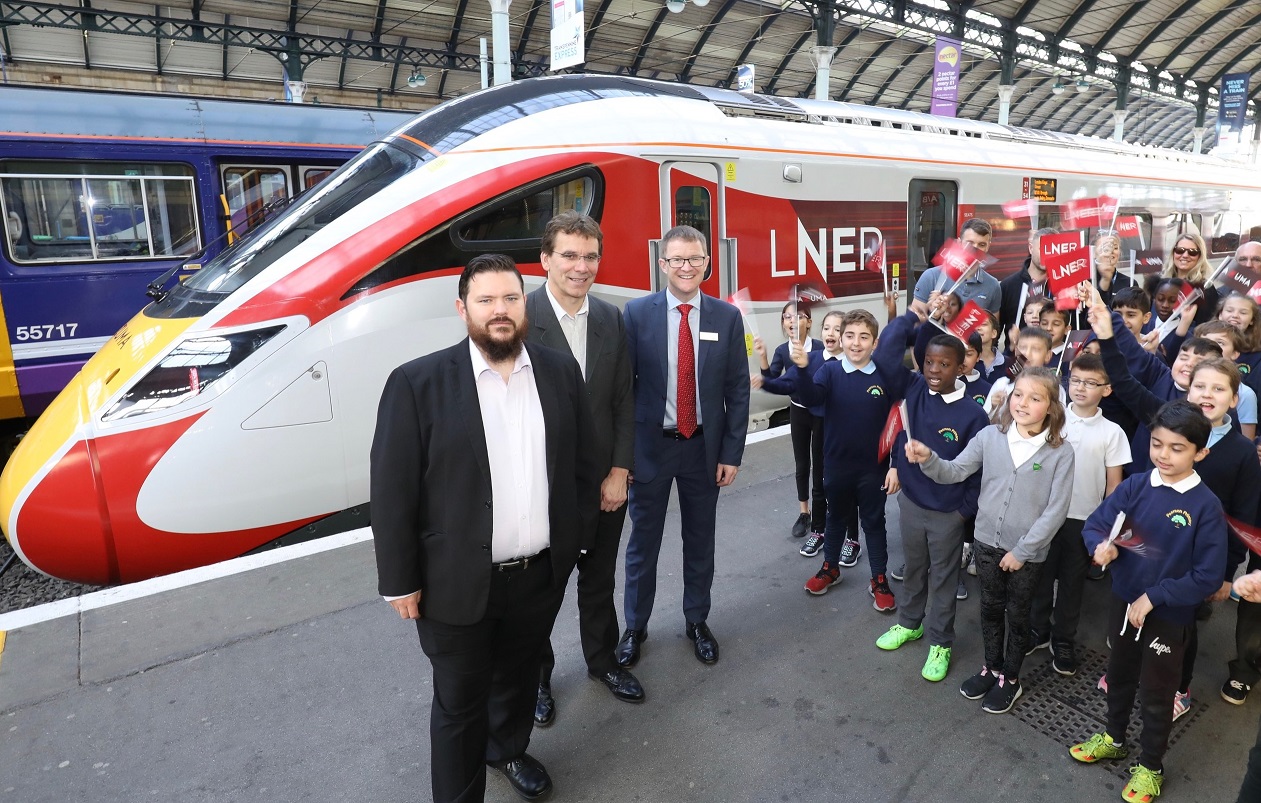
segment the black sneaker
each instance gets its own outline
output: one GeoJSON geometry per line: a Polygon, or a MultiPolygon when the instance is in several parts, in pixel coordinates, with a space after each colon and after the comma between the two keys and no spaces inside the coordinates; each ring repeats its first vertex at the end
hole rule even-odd
{"type": "Polygon", "coordinates": [[[846,538],[843,543],[838,564],[843,567],[850,568],[856,566],[861,552],[861,546],[857,540],[853,540],[846,538]]]}
{"type": "Polygon", "coordinates": [[[960,688],[960,693],[969,700],[981,699],[995,686],[998,680],[998,675],[989,671],[987,667],[983,667],[980,672],[964,681],[960,688]]]}
{"type": "Polygon", "coordinates": [[[806,536],[809,530],[810,522],[811,517],[809,513],[800,513],[792,528],[792,537],[797,538],[802,538],[806,536]]]}
{"type": "Polygon", "coordinates": [[[889,571],[889,576],[894,579],[900,581],[904,580],[905,572],[905,564],[901,564],[897,569],[889,571]]]}
{"type": "Polygon", "coordinates": [[[1012,681],[999,674],[997,683],[985,694],[981,708],[988,713],[997,714],[1007,713],[1013,706],[1015,702],[1023,693],[1018,679],[1012,681]]]}
{"type": "Polygon", "coordinates": [[[1030,630],[1030,645],[1025,655],[1030,655],[1037,650],[1050,647],[1050,640],[1049,636],[1030,630]]]}
{"type": "Polygon", "coordinates": [[[799,554],[803,556],[810,557],[816,556],[822,549],[824,542],[824,536],[820,533],[814,532],[809,535],[799,550],[799,554]]]}
{"type": "Polygon", "coordinates": [[[1072,677],[1076,674],[1078,666],[1077,658],[1075,652],[1075,646],[1071,643],[1053,644],[1051,648],[1052,656],[1052,669],[1060,675],[1072,677]]]}
{"type": "Polygon", "coordinates": [[[962,579],[960,579],[957,585],[956,594],[956,600],[960,601],[967,600],[969,595],[966,585],[962,579]]]}
{"type": "Polygon", "coordinates": [[[1245,703],[1251,689],[1251,685],[1232,679],[1228,679],[1221,689],[1221,696],[1223,700],[1234,705],[1241,705],[1245,703]]]}

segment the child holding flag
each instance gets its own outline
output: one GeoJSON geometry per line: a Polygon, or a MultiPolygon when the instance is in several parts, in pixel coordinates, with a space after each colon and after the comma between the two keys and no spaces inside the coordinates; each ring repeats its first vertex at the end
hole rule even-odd
{"type": "Polygon", "coordinates": [[[1087,520],[1082,537],[1097,563],[1111,566],[1113,596],[1108,619],[1112,643],[1108,669],[1108,723],[1106,731],[1070,748],[1070,756],[1084,763],[1125,758],[1130,751],[1123,745],[1136,693],[1140,699],[1142,723],[1139,759],[1121,796],[1125,800],[1149,803],[1162,792],[1164,758],[1173,721],[1173,704],[1184,655],[1189,645],[1198,603],[1219,588],[1226,561],[1226,522],[1221,503],[1196,474],[1196,464],[1206,457],[1211,425],[1197,406],[1184,400],[1166,403],[1152,420],[1149,456],[1157,468],[1128,477],[1087,520]],[[1136,548],[1141,541],[1142,551],[1118,550],[1118,536],[1127,524],[1136,548]]]}
{"type": "Polygon", "coordinates": [[[1071,499],[1074,453],[1064,439],[1065,413],[1059,401],[1060,384],[1055,373],[1047,368],[1026,368],[1019,376],[996,424],[985,428],[953,459],[941,459],[935,451],[917,439],[908,441],[905,451],[908,462],[919,465],[925,476],[937,482],[956,483],[978,474],[981,478],[974,546],[981,587],[981,614],[985,659],[981,672],[965,681],[959,691],[970,700],[984,699],[981,707],[988,713],[1007,713],[1023,692],[1018,676],[1029,645],[1031,603],[1052,538],[1065,520],[1071,499]]]}

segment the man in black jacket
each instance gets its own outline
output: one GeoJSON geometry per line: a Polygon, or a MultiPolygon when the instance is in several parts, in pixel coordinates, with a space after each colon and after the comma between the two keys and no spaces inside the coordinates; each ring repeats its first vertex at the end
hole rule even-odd
{"type": "Polygon", "coordinates": [[[461,276],[456,306],[470,336],[459,344],[399,366],[390,376],[383,391],[371,453],[371,503],[380,591],[403,618],[416,620],[421,646],[432,664],[434,689],[430,727],[433,800],[466,803],[484,799],[486,765],[502,771],[519,795],[533,800],[552,789],[546,769],[526,752],[531,733],[541,650],[557,615],[570,572],[594,529],[601,478],[591,449],[592,425],[581,373],[571,356],[537,344],[523,345],[527,326],[523,282],[511,258],[488,254],[471,259],[461,276]]]}
{"type": "MultiPolygon", "coordinates": [[[[617,699],[637,704],[645,699],[641,684],[629,670],[619,666],[614,659],[619,630],[614,598],[615,576],[620,538],[626,516],[629,474],[633,464],[634,434],[634,403],[632,379],[623,318],[617,307],[588,294],[598,274],[603,237],[597,221],[573,210],[552,217],[542,235],[541,262],[547,274],[547,283],[527,296],[528,340],[573,354],[583,374],[594,423],[595,439],[584,448],[593,454],[602,473],[601,511],[592,543],[578,565],[577,589],[581,643],[589,677],[603,683],[617,699]]],[[[549,640],[544,649],[535,714],[536,725],[549,726],[556,715],[550,680],[556,659],[549,640]]]]}
{"type": "Polygon", "coordinates": [[[999,317],[1001,335],[1006,338],[1006,348],[1010,350],[1012,346],[1010,333],[1013,326],[1019,328],[1023,326],[1022,315],[1025,302],[1032,296],[1043,296],[1047,294],[1046,284],[1047,274],[1040,261],[1040,240],[1043,235],[1057,232],[1055,228],[1041,228],[1031,233],[1028,245],[1029,254],[1020,271],[1005,278],[1000,283],[1001,303],[999,317]]]}

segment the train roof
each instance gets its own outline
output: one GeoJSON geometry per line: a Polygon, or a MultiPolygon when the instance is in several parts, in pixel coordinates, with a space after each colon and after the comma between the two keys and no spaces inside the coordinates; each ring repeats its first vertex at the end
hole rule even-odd
{"type": "Polygon", "coordinates": [[[624,76],[574,74],[530,79],[494,87],[453,100],[425,112],[404,130],[411,137],[424,143],[435,153],[444,153],[502,124],[546,110],[578,103],[620,97],[653,97],[687,99],[709,103],[730,118],[754,118],[822,125],[849,125],[946,136],[1108,154],[1188,166],[1197,165],[1237,169],[1239,164],[1215,157],[1078,135],[1025,128],[826,100],[790,98],[744,93],[728,89],[679,84],[624,76]]]}
{"type": "Polygon", "coordinates": [[[321,146],[359,147],[381,137],[415,117],[414,113],[380,109],[364,109],[258,101],[239,101],[173,96],[5,86],[0,87],[0,137],[74,137],[134,139],[195,142],[271,143],[276,142],[299,143],[321,146]]]}

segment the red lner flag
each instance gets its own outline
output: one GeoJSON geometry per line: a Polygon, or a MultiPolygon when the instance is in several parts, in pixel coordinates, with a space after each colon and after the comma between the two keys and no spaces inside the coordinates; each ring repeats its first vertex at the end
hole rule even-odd
{"type": "Polygon", "coordinates": [[[1258,290],[1258,284],[1261,284],[1261,275],[1247,268],[1242,267],[1237,264],[1233,264],[1222,272],[1221,281],[1230,290],[1245,295],[1252,296],[1254,292],[1258,290]]]}
{"type": "Polygon", "coordinates": [[[970,335],[978,329],[987,319],[987,314],[984,309],[977,304],[975,300],[969,300],[947,326],[947,330],[966,344],[970,335]]]}
{"type": "Polygon", "coordinates": [[[950,239],[942,247],[934,258],[934,262],[951,281],[958,282],[977,263],[982,261],[987,257],[985,253],[967,243],[957,239],[950,239]]]}
{"type": "Polygon", "coordinates": [[[878,454],[878,461],[882,462],[889,456],[899,433],[906,429],[906,419],[905,410],[906,402],[903,400],[891,408],[879,441],[878,454]]]}
{"type": "Polygon", "coordinates": [[[1068,229],[1107,228],[1112,227],[1119,205],[1117,199],[1105,195],[1094,198],[1086,198],[1073,200],[1061,205],[1062,224],[1068,229]]]}
{"type": "Polygon", "coordinates": [[[1038,212],[1038,202],[1036,198],[1026,198],[1002,203],[1002,209],[1005,216],[1010,219],[1036,219],[1038,212]]]}
{"type": "Polygon", "coordinates": [[[1040,238],[1041,262],[1047,273],[1048,285],[1056,301],[1056,308],[1060,310],[1074,309],[1080,306],[1076,288],[1081,282],[1090,280],[1089,251],[1082,246],[1080,234],[1075,231],[1045,235],[1040,238]]]}
{"type": "Polygon", "coordinates": [[[1127,239],[1134,239],[1138,240],[1142,238],[1142,233],[1140,219],[1136,216],[1121,216],[1116,219],[1115,231],[1120,238],[1127,239]]]}
{"type": "Polygon", "coordinates": [[[1240,539],[1251,552],[1261,555],[1261,528],[1246,524],[1228,515],[1227,516],[1228,529],[1240,539]]]}

